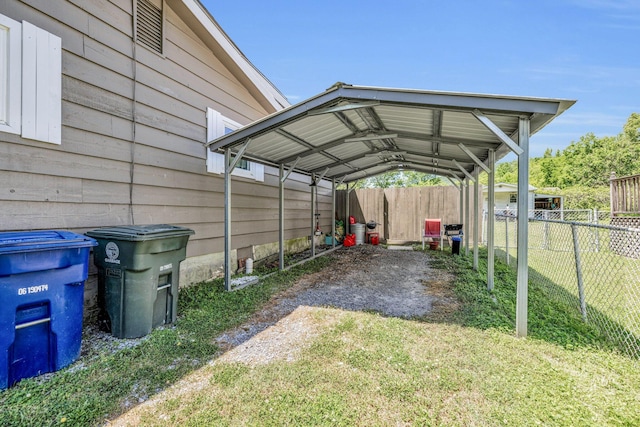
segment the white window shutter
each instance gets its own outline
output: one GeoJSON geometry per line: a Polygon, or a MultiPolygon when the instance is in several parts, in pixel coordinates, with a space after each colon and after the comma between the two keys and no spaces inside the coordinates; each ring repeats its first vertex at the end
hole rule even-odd
{"type": "Polygon", "coordinates": [[[22,48],[22,137],[58,144],[61,142],[61,39],[54,35],[23,20],[22,48]]]}
{"type": "Polygon", "coordinates": [[[214,171],[221,174],[225,172],[224,158],[225,158],[223,154],[217,153],[213,153],[212,151],[211,155],[213,156],[214,164],[214,171]]]}
{"type": "MultiPolygon", "coordinates": [[[[223,116],[217,111],[211,108],[207,108],[206,119],[207,117],[207,142],[209,142],[224,134],[223,116]]],[[[208,148],[206,148],[207,152],[207,171],[211,173],[217,173],[219,174],[224,172],[224,157],[218,153],[214,153],[208,148]]]]}
{"type": "Polygon", "coordinates": [[[222,174],[224,171],[224,155],[218,153],[214,153],[206,147],[207,153],[207,172],[212,173],[222,174]]]}
{"type": "Polygon", "coordinates": [[[222,136],[224,131],[223,128],[222,115],[217,111],[211,108],[207,108],[207,143],[215,139],[220,136],[222,136]]]}
{"type": "Polygon", "coordinates": [[[259,163],[251,162],[251,166],[252,170],[254,173],[254,179],[259,182],[264,182],[264,165],[259,163]]]}
{"type": "Polygon", "coordinates": [[[3,15],[0,15],[0,41],[2,45],[0,48],[0,76],[3,80],[0,84],[0,101],[2,105],[0,112],[0,132],[4,132],[16,134],[20,134],[21,130],[21,78],[22,24],[3,15]]]}

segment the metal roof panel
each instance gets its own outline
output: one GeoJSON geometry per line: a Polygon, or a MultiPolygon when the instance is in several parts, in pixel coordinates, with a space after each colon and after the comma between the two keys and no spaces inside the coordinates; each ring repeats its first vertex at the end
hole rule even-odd
{"type": "Polygon", "coordinates": [[[381,105],[373,108],[374,110],[381,119],[387,130],[392,131],[416,133],[427,135],[433,135],[433,110],[392,105],[381,105]]]}
{"type": "Polygon", "coordinates": [[[348,181],[356,175],[368,174],[372,171],[385,171],[391,167],[389,160],[417,165],[432,165],[435,157],[441,166],[457,161],[470,173],[473,169],[475,162],[458,144],[462,143],[471,154],[484,162],[490,149],[496,150],[496,161],[509,152],[507,144],[476,117],[487,117],[495,130],[516,139],[520,118],[530,118],[530,134],[534,134],[576,102],[571,100],[399,89],[356,86],[337,84],[325,92],[210,142],[206,145],[214,150],[242,145],[249,137],[252,141],[245,153],[247,157],[261,159],[270,164],[289,163],[300,157],[296,170],[310,175],[330,166],[326,178],[340,178],[352,168],[364,170],[360,172],[351,172],[344,178],[348,181]],[[348,142],[355,137],[359,142],[348,142]]]}
{"type": "Polygon", "coordinates": [[[352,133],[343,123],[332,114],[324,114],[305,117],[297,121],[283,127],[282,129],[314,146],[316,146],[341,138],[349,137],[352,133]]]}

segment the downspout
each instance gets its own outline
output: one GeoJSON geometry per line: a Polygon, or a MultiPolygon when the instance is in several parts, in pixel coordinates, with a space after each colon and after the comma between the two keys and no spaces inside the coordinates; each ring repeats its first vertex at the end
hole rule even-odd
{"type": "Polygon", "coordinates": [[[132,141],[130,153],[131,156],[130,161],[130,172],[129,195],[129,219],[131,225],[135,225],[133,202],[133,191],[134,181],[135,163],[136,141],[137,115],[137,55],[135,35],[135,22],[133,23],[134,31],[133,48],[132,53],[133,67],[133,82],[132,105],[132,141]]]}

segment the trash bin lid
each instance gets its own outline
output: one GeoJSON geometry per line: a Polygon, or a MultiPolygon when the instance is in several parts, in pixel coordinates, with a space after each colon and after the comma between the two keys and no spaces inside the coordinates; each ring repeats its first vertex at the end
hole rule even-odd
{"type": "Polygon", "coordinates": [[[7,232],[0,232],[0,255],[4,254],[28,252],[56,249],[67,249],[96,246],[97,242],[93,239],[82,235],[66,231],[47,230],[45,231],[7,232]]]}
{"type": "Polygon", "coordinates": [[[86,233],[89,237],[126,241],[144,241],[165,238],[175,237],[195,234],[195,232],[189,228],[164,224],[155,224],[151,225],[142,225],[120,226],[100,228],[86,233]]]}

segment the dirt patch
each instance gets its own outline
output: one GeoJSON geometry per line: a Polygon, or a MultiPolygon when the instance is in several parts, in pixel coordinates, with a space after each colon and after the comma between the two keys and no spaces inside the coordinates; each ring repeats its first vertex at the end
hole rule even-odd
{"type": "Polygon", "coordinates": [[[292,361],[296,360],[301,351],[324,329],[329,327],[335,323],[337,317],[318,316],[315,308],[307,306],[301,306],[271,326],[239,345],[231,349],[218,358],[214,363],[239,362],[251,364],[266,364],[276,360],[292,361]]]}

